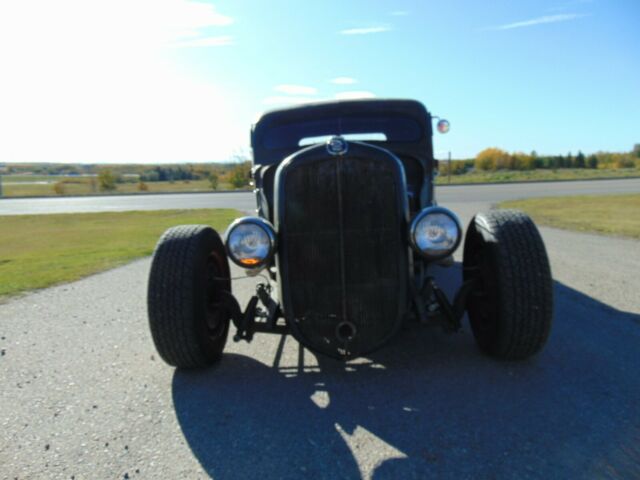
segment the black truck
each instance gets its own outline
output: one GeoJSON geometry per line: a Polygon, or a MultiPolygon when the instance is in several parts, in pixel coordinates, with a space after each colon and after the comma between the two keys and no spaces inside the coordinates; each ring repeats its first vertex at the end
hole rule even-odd
{"type": "MultiPolygon", "coordinates": [[[[455,213],[436,204],[433,181],[438,170],[432,144],[434,118],[418,100],[369,99],[317,103],[268,112],[252,127],[253,174],[257,206],[256,215],[239,218],[231,224],[223,238],[209,226],[187,225],[170,228],[160,239],[154,253],[148,285],[148,311],[150,328],[157,350],[168,364],[183,368],[204,367],[220,360],[232,322],[235,328],[234,340],[251,340],[256,332],[291,334],[307,349],[342,360],[367,354],[387,344],[405,321],[437,322],[450,331],[458,331],[466,311],[480,350],[500,359],[524,359],[543,348],[551,328],[553,307],[551,271],[544,244],[534,222],[524,213],[511,210],[493,210],[475,215],[467,228],[463,249],[463,280],[454,299],[448,298],[435,282],[432,271],[435,265],[453,265],[453,254],[462,242],[463,230],[455,213]],[[252,276],[260,273],[267,281],[258,284],[254,295],[243,309],[232,293],[229,259],[252,276]]],[[[440,119],[438,130],[448,131],[448,122],[440,119]]]]}

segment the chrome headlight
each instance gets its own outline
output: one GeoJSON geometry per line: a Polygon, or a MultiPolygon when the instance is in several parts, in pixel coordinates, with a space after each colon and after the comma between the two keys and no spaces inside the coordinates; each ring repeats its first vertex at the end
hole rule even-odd
{"type": "Polygon", "coordinates": [[[455,214],[446,208],[438,207],[428,207],[420,212],[412,221],[410,227],[410,242],[415,251],[430,260],[436,260],[446,257],[455,251],[461,241],[462,231],[459,220],[455,214]]]}
{"type": "Polygon", "coordinates": [[[243,217],[233,222],[226,231],[226,246],[228,254],[232,261],[243,268],[253,269],[263,267],[267,264],[274,254],[276,243],[276,238],[274,229],[269,222],[259,217],[243,217]]]}

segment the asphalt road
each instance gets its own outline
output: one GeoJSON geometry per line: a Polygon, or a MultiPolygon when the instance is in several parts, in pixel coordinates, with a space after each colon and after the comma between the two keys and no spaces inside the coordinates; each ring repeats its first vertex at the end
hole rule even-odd
{"type": "MultiPolygon", "coordinates": [[[[479,353],[468,329],[450,336],[434,328],[407,327],[389,346],[369,357],[344,364],[316,356],[300,348],[293,339],[259,334],[251,344],[229,342],[220,365],[201,372],[176,371],[162,363],[154,350],[147,327],[145,298],[148,258],[77,282],[26,295],[0,306],[0,478],[199,478],[236,479],[305,478],[442,478],[461,479],[640,478],[640,297],[640,242],[542,228],[555,280],[555,324],[545,351],[526,362],[496,362],[479,353]]],[[[492,198],[475,201],[453,194],[461,188],[441,189],[440,199],[458,212],[466,225],[474,211],[489,208],[499,195],[523,195],[495,189],[492,198]]],[[[450,294],[460,278],[458,265],[437,275],[450,294]]],[[[256,279],[234,280],[234,292],[245,303],[256,279]]],[[[474,195],[488,195],[487,187],[470,187],[474,195]]],[[[611,194],[630,182],[618,183],[610,185],[611,194]]]]}
{"type": "MultiPolygon", "coordinates": [[[[213,208],[235,208],[245,211],[255,210],[255,199],[253,193],[239,192],[225,193],[176,194],[154,195],[121,195],[60,198],[56,197],[24,199],[0,198],[0,215],[85,212],[172,209],[213,208]]],[[[526,183],[489,185],[437,186],[437,200],[442,204],[459,201],[464,202],[483,203],[530,197],[565,195],[628,193],[640,193],[640,179],[620,179],[614,180],[526,183]]]]}

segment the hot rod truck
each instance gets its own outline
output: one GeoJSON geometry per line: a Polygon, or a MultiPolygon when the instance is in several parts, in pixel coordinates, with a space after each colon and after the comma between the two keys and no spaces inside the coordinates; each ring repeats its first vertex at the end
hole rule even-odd
{"type": "MultiPolygon", "coordinates": [[[[453,265],[453,254],[463,239],[463,230],[455,213],[435,203],[434,180],[437,170],[432,141],[434,118],[420,102],[412,100],[370,99],[318,103],[267,112],[251,129],[257,215],[239,218],[230,225],[223,238],[207,225],[174,226],[161,236],[153,256],[148,285],[148,313],[150,329],[157,351],[168,364],[183,368],[205,367],[220,360],[232,322],[236,329],[233,339],[250,341],[257,331],[291,335],[313,352],[343,359],[369,354],[391,340],[404,321],[438,322],[449,331],[457,331],[466,312],[479,349],[500,359],[523,359],[536,353],[545,345],[552,323],[552,279],[547,254],[539,232],[529,216],[514,210],[493,210],[475,215],[466,229],[463,251],[463,279],[456,296],[450,300],[435,282],[432,272],[435,265],[453,265]],[[257,285],[255,294],[243,308],[232,294],[229,260],[251,275],[262,274],[268,281],[257,285]]],[[[448,123],[440,119],[438,130],[448,131],[448,123]]]]}

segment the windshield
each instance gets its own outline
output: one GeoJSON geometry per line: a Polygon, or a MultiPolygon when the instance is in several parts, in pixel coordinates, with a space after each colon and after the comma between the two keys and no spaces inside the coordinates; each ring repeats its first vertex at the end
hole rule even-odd
{"type": "Polygon", "coordinates": [[[307,140],[311,138],[320,138],[333,135],[347,135],[368,136],[372,134],[391,142],[414,142],[420,140],[423,134],[420,124],[412,118],[397,116],[368,116],[335,117],[305,121],[298,121],[294,123],[274,126],[265,131],[260,142],[260,147],[268,149],[281,149],[295,147],[303,144],[309,144],[307,140]]]}

